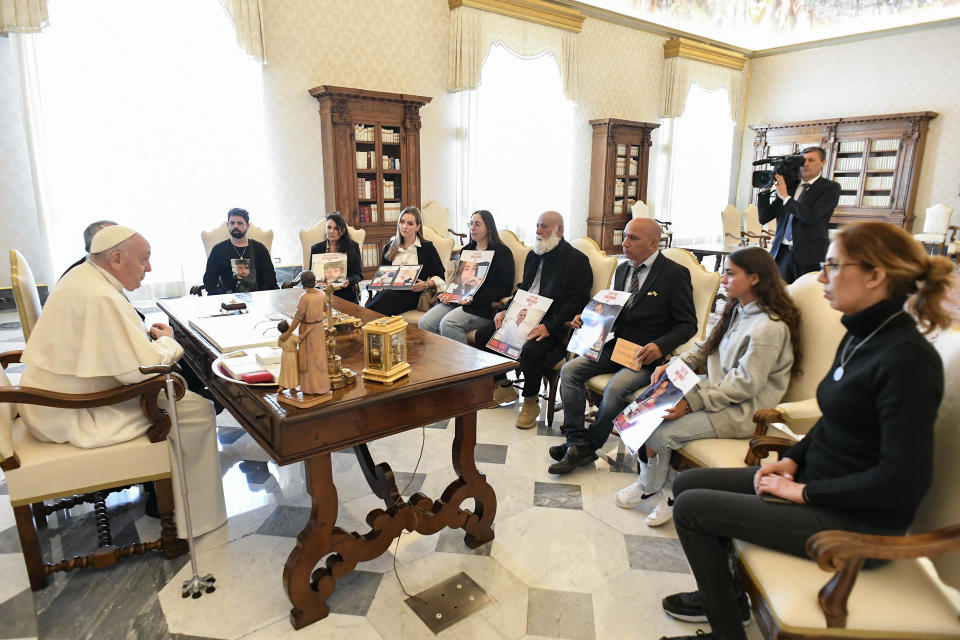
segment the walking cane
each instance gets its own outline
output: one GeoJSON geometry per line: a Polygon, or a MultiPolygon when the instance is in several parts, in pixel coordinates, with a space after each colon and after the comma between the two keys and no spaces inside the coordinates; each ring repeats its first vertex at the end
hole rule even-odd
{"type": "Polygon", "coordinates": [[[193,577],[182,584],[182,597],[200,598],[204,592],[211,593],[215,590],[215,579],[211,573],[200,577],[197,563],[188,494],[188,489],[184,469],[179,425],[176,405],[173,373],[173,365],[157,365],[146,367],[140,367],[140,372],[144,374],[165,374],[166,394],[169,404],[169,414],[171,421],[171,434],[175,461],[174,465],[179,483],[186,529],[186,533],[193,577]]]}

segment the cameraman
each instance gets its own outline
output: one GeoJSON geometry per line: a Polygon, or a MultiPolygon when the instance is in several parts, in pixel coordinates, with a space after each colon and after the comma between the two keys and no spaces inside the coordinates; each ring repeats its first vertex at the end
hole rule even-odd
{"type": "Polygon", "coordinates": [[[804,163],[800,170],[801,182],[796,186],[788,187],[782,174],[775,174],[776,196],[769,190],[760,191],[758,195],[758,214],[762,225],[776,218],[777,228],[770,252],[778,264],[781,275],[787,283],[791,283],[805,273],[819,270],[819,264],[824,258],[829,244],[828,225],[839,199],[841,188],[839,183],[820,176],[827,155],[822,147],[809,147],[803,151],[804,163]]]}

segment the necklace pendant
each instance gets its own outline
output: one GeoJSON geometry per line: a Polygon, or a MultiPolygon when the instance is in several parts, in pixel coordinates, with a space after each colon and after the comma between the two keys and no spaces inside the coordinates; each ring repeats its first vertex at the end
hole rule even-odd
{"type": "Polygon", "coordinates": [[[844,370],[843,366],[838,366],[835,370],[833,374],[833,379],[838,382],[841,380],[844,374],[844,370]]]}

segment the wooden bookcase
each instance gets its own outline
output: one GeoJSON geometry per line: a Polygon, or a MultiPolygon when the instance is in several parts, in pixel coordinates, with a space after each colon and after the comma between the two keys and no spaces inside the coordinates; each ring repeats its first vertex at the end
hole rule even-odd
{"type": "Polygon", "coordinates": [[[646,202],[651,138],[651,133],[659,124],[615,119],[590,120],[593,132],[588,221],[588,234],[604,251],[621,254],[622,230],[631,217],[631,207],[637,199],[646,202]]]}
{"type": "MultiPolygon", "coordinates": [[[[892,223],[911,231],[914,218],[913,210],[928,125],[939,114],[929,111],[775,124],[750,125],[755,132],[755,159],[798,152],[809,146],[822,146],[827,154],[823,175],[840,183],[842,188],[840,201],[831,220],[832,226],[865,220],[877,220],[892,223]]],[[[751,198],[756,203],[756,190],[751,198]]]]}
{"type": "Polygon", "coordinates": [[[430,97],[321,85],[310,90],[310,94],[318,100],[321,119],[324,187],[326,211],[341,211],[350,226],[366,229],[365,245],[361,248],[365,277],[369,277],[376,271],[383,245],[394,235],[400,211],[407,206],[421,206],[420,165],[420,108],[431,101],[430,97]]]}

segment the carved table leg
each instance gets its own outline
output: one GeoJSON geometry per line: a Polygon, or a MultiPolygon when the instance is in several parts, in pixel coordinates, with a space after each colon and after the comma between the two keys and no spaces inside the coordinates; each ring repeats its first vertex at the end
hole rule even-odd
{"type": "Polygon", "coordinates": [[[304,461],[307,490],[312,499],[312,508],[309,520],[297,538],[296,545],[289,555],[283,571],[284,588],[293,606],[290,612],[290,620],[293,627],[299,629],[327,616],[329,611],[326,601],[335,588],[335,578],[330,573],[314,582],[312,578],[313,571],[320,559],[331,551],[331,539],[337,515],[337,493],[333,482],[330,453],[323,453],[304,461]]]}
{"type": "Polygon", "coordinates": [[[476,467],[474,456],[477,416],[474,412],[463,416],[458,416],[455,421],[455,436],[452,448],[452,460],[454,469],[458,476],[458,480],[451,484],[444,493],[443,499],[446,503],[448,495],[452,498],[454,492],[462,486],[467,489],[467,495],[475,499],[475,512],[469,515],[462,527],[466,530],[465,543],[469,548],[475,548],[493,539],[494,535],[492,528],[497,506],[495,492],[487,482],[485,477],[476,467]]]}

